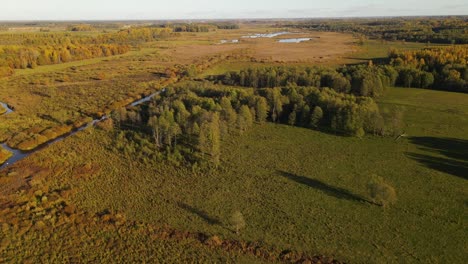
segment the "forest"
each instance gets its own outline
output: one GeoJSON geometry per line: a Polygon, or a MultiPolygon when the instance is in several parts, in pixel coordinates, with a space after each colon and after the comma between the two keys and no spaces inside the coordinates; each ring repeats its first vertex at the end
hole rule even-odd
{"type": "Polygon", "coordinates": [[[102,34],[95,37],[90,37],[76,36],[65,33],[27,34],[22,35],[12,34],[2,34],[0,37],[3,43],[11,43],[7,45],[0,45],[0,76],[9,76],[13,74],[15,69],[34,68],[38,66],[57,64],[99,57],[104,57],[117,55],[127,53],[133,46],[165,37],[172,33],[172,29],[166,29],[146,27],[138,27],[123,30],[113,33],[102,34]]]}
{"type": "Polygon", "coordinates": [[[238,72],[229,72],[223,75],[217,76],[209,76],[208,80],[221,82],[226,85],[237,85],[247,87],[261,88],[270,87],[270,88],[290,85],[322,87],[328,87],[340,93],[353,94],[359,96],[379,97],[384,91],[385,87],[392,86],[395,84],[398,74],[392,67],[377,67],[361,65],[357,66],[348,66],[338,69],[323,67],[306,67],[302,69],[294,67],[273,67],[249,69],[238,72]]]}
{"type": "Polygon", "coordinates": [[[279,123],[312,129],[320,129],[336,133],[361,137],[368,133],[372,135],[395,135],[400,133],[402,128],[402,112],[396,110],[380,114],[379,108],[372,98],[343,94],[328,88],[302,87],[269,88],[253,89],[231,88],[213,85],[209,83],[185,82],[173,87],[169,87],[153,98],[150,104],[131,109],[121,108],[112,112],[112,123],[107,125],[116,128],[116,146],[125,153],[144,157],[148,159],[161,158],[161,154],[165,153],[169,160],[180,162],[199,163],[208,162],[218,167],[220,160],[221,139],[231,134],[241,135],[255,124],[262,124],[268,122],[279,123]],[[130,143],[137,142],[138,146],[130,143]]]}
{"type": "Polygon", "coordinates": [[[279,23],[278,26],[324,31],[339,32],[348,32],[362,34],[370,38],[392,41],[397,40],[411,42],[458,44],[468,44],[468,20],[463,16],[454,16],[446,18],[430,18],[426,17],[422,18],[360,18],[344,20],[334,19],[322,20],[318,19],[296,23],[294,22],[279,23]]]}
{"type": "Polygon", "coordinates": [[[450,47],[425,49],[414,51],[403,51],[391,50],[389,53],[390,63],[399,73],[397,81],[397,85],[405,87],[410,87],[427,88],[463,92],[468,92],[468,68],[467,64],[468,58],[468,46],[454,46],[450,47]]]}

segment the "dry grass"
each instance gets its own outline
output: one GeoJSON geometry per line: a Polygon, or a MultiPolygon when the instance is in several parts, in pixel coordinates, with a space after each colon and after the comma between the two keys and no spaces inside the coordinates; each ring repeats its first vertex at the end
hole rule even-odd
{"type": "Polygon", "coordinates": [[[188,33],[176,38],[161,43],[167,49],[163,53],[179,61],[186,61],[201,56],[206,56],[219,53],[231,52],[235,50],[243,50],[250,56],[260,61],[281,62],[305,62],[317,64],[336,64],[342,62],[344,58],[359,50],[352,35],[348,34],[324,32],[305,32],[283,35],[273,38],[264,38],[250,39],[241,37],[249,34],[274,32],[283,31],[283,29],[272,29],[262,29],[236,30],[228,32],[220,32],[205,34],[200,34],[188,33]],[[278,40],[287,38],[313,38],[313,40],[300,43],[279,43],[278,40]],[[229,40],[238,39],[240,43],[228,44],[219,44],[222,39],[229,40]],[[190,37],[189,41],[187,41],[187,37],[190,37]]]}
{"type": "Polygon", "coordinates": [[[276,38],[268,39],[254,39],[240,40],[250,44],[254,52],[253,57],[260,59],[267,59],[272,61],[289,62],[310,62],[316,64],[331,64],[335,63],[351,53],[356,51],[358,49],[353,45],[354,40],[352,36],[348,34],[321,32],[307,34],[284,35],[276,38]],[[313,38],[312,40],[300,43],[282,43],[276,42],[280,39],[284,39],[286,38],[313,38]]]}

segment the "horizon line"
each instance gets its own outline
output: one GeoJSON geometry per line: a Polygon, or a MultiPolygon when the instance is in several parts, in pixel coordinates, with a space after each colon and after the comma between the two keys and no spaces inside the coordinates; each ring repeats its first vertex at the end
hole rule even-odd
{"type": "Polygon", "coordinates": [[[113,19],[12,19],[0,20],[0,23],[5,22],[135,22],[142,21],[140,22],[159,21],[173,21],[196,20],[226,21],[235,20],[294,20],[317,19],[356,19],[361,18],[365,19],[380,18],[414,18],[435,17],[439,17],[443,18],[448,17],[468,17],[468,15],[456,14],[452,14],[450,15],[394,15],[372,16],[338,16],[312,17],[282,17],[260,18],[251,17],[245,18],[157,18],[125,19],[111,18],[113,19]]]}

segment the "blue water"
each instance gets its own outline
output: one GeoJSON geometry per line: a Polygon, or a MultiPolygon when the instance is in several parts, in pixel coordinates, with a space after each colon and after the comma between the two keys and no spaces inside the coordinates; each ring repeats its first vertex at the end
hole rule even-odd
{"type": "Polygon", "coordinates": [[[7,104],[0,102],[0,105],[7,110],[6,112],[1,115],[3,115],[8,114],[14,111],[11,109],[10,108],[7,104]]]}
{"type": "Polygon", "coordinates": [[[287,34],[291,34],[290,32],[284,31],[282,32],[271,33],[259,34],[255,34],[244,36],[241,37],[243,38],[271,38],[287,34]]]}
{"type": "Polygon", "coordinates": [[[282,39],[277,42],[284,43],[298,43],[312,40],[312,38],[293,38],[289,39],[282,39]]]}

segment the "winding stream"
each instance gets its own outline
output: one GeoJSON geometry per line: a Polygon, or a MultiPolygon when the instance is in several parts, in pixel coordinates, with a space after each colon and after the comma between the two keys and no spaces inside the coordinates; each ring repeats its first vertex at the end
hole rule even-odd
{"type": "MultiPolygon", "coordinates": [[[[0,170],[17,162],[38,151],[47,147],[48,146],[64,139],[90,127],[96,126],[96,123],[106,120],[109,117],[105,115],[99,119],[95,119],[87,124],[84,125],[67,134],[63,135],[43,144],[34,149],[30,151],[24,151],[16,149],[10,147],[5,143],[0,144],[0,146],[13,154],[4,164],[0,165],[0,170]]],[[[136,106],[149,101],[156,95],[166,90],[162,88],[162,90],[140,99],[126,106],[136,106]]],[[[0,102],[0,106],[1,105],[7,109],[7,112],[1,115],[7,114],[13,112],[13,110],[9,108],[7,104],[0,102]]]]}

